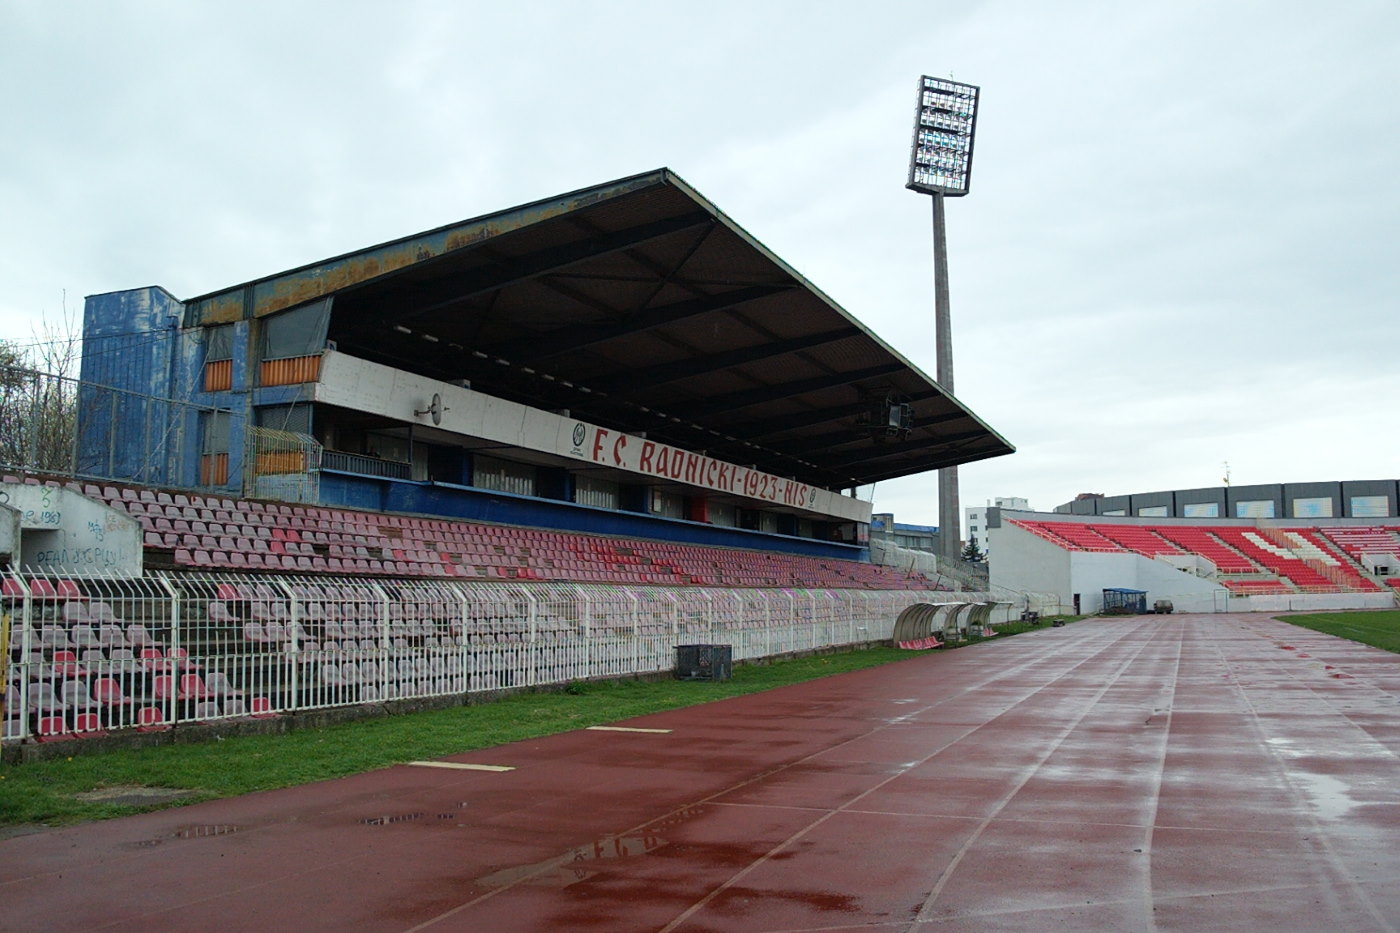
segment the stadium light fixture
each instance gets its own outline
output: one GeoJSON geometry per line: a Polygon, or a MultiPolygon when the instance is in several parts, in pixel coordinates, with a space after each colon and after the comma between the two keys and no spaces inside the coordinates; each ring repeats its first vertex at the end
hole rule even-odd
{"type": "MultiPolygon", "coordinates": [[[[941,387],[951,395],[954,389],[944,198],[966,196],[970,186],[976,122],[980,99],[980,88],[969,84],[925,75],[920,78],[907,188],[931,196],[934,257],[936,376],[941,387]]],[[[955,562],[961,557],[961,531],[958,471],[955,465],[938,470],[940,558],[955,562]]]]}
{"type": "Polygon", "coordinates": [[[970,182],[980,87],[952,80],[923,76],[920,80],[907,188],[924,193],[957,197],[967,195],[970,182]]]}

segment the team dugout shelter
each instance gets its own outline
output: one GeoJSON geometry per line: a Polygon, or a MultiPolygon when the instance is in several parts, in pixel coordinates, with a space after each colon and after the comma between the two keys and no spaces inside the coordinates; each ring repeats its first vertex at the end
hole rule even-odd
{"type": "Polygon", "coordinates": [[[854,559],[865,558],[872,507],[855,492],[876,482],[1009,454],[1013,447],[967,408],[668,169],[659,169],[420,233],[182,301],[157,286],[91,296],[85,306],[78,472],[141,483],[326,505],[854,559]],[[157,432],[139,406],[109,403],[116,393],[169,407],[157,432]]]}

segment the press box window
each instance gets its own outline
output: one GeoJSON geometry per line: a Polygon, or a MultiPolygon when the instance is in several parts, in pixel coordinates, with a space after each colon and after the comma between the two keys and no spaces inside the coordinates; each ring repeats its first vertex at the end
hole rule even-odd
{"type": "Polygon", "coordinates": [[[536,468],[532,465],[516,463],[478,454],[473,460],[473,486],[526,496],[534,496],[536,492],[536,468]]]}
{"type": "Polygon", "coordinates": [[[318,377],[320,357],[325,346],[330,314],[330,300],[323,300],[307,306],[267,316],[261,320],[260,362],[260,385],[284,385],[315,381],[318,377]]]}
{"type": "Polygon", "coordinates": [[[1292,499],[1292,513],[1294,518],[1315,517],[1333,517],[1333,502],[1331,497],[1300,497],[1292,499]]]}
{"type": "Polygon", "coordinates": [[[204,391],[225,391],[232,388],[232,376],[234,327],[230,324],[207,328],[205,332],[205,364],[203,385],[204,391]]]}
{"type": "Polygon", "coordinates": [[[200,483],[205,486],[222,486],[228,483],[228,470],[230,434],[229,414],[225,412],[209,412],[202,416],[202,450],[200,466],[200,483]]]}
{"type": "Polygon", "coordinates": [[[312,412],[309,405],[291,405],[261,406],[254,411],[257,426],[290,433],[312,435],[312,412]]]}
{"type": "Polygon", "coordinates": [[[1354,517],[1387,517],[1389,513],[1389,498],[1384,495],[1374,495],[1370,496],[1350,496],[1350,515],[1354,517]]]}

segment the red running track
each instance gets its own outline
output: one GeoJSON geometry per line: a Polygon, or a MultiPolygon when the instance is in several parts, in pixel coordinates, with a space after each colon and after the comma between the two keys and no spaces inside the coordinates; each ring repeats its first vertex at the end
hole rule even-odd
{"type": "Polygon", "coordinates": [[[455,756],[447,761],[512,767],[498,772],[404,765],[340,780],[11,839],[0,844],[0,930],[204,931],[679,931],[683,933],[832,931],[1189,930],[1396,931],[1400,919],[1400,656],[1249,616],[1168,616],[1082,623],[625,723],[669,732],[582,731],[455,756]]]}

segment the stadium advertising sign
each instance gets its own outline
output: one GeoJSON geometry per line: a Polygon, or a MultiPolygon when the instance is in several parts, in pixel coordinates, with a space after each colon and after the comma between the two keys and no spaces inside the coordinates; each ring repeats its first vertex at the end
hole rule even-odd
{"type": "Polygon", "coordinates": [[[685,484],[857,522],[869,521],[870,503],[821,488],[571,418],[328,350],[322,357],[321,377],[314,390],[316,401],[389,417],[426,422],[435,407],[441,410],[439,430],[573,459],[656,479],[685,484]]]}
{"type": "Polygon", "coordinates": [[[609,467],[725,493],[861,521],[868,520],[869,503],[852,499],[822,488],[624,433],[575,421],[569,436],[568,455],[609,467]]]}
{"type": "Polygon", "coordinates": [[[980,89],[976,86],[950,80],[923,76],[920,83],[907,188],[925,193],[959,196],[967,195],[970,183],[975,125],[980,89]]]}
{"type": "Polygon", "coordinates": [[[824,490],[802,483],[623,433],[579,423],[585,430],[586,445],[581,452],[593,462],[646,475],[742,496],[796,507],[811,508],[824,490]]]}

